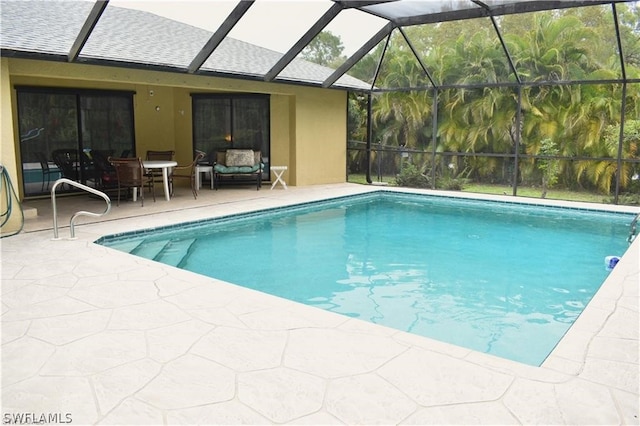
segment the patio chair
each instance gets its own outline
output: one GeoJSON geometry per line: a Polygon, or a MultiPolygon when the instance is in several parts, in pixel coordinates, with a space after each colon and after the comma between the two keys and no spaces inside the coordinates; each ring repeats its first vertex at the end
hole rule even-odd
{"type": "Polygon", "coordinates": [[[119,205],[121,194],[121,190],[126,188],[127,190],[132,189],[139,192],[141,201],[141,206],[144,207],[144,193],[143,189],[145,185],[149,185],[152,190],[154,203],[156,201],[153,183],[153,178],[148,176],[145,174],[141,158],[117,158],[109,157],[108,160],[115,168],[117,179],[118,196],[117,205],[119,205]]]}
{"type": "MultiPolygon", "coordinates": [[[[151,161],[172,161],[176,152],[172,150],[148,150],[146,153],[146,160],[151,161]]],[[[163,182],[162,176],[162,172],[159,170],[146,170],[145,172],[148,176],[153,178],[154,182],[163,182]]],[[[169,181],[170,186],[172,181],[169,181]]]]}
{"type": "Polygon", "coordinates": [[[111,150],[92,150],[92,156],[94,164],[96,188],[104,191],[110,189],[115,189],[117,186],[117,174],[115,168],[108,160],[114,152],[111,150]]]}
{"type": "Polygon", "coordinates": [[[171,178],[170,182],[171,186],[171,194],[173,197],[173,183],[174,179],[186,179],[190,180],[191,188],[195,199],[197,199],[197,193],[198,189],[196,183],[196,167],[201,160],[206,156],[206,153],[199,151],[197,151],[196,155],[193,161],[188,165],[181,166],[179,165],[173,168],[173,172],[171,174],[171,178]]]}
{"type": "Polygon", "coordinates": [[[70,148],[71,149],[57,149],[52,152],[52,158],[58,169],[62,178],[66,178],[77,182],[80,180],[79,167],[79,161],[78,150],[70,148]]]}
{"type": "Polygon", "coordinates": [[[262,177],[264,167],[260,150],[242,149],[228,149],[224,151],[218,151],[216,157],[216,162],[214,166],[214,188],[218,189],[223,181],[243,183],[249,181],[255,180],[257,190],[261,189],[262,177]]]}
{"type": "Polygon", "coordinates": [[[79,180],[79,175],[78,170],[79,164],[78,151],[75,149],[57,149],[52,152],[52,158],[61,173],[62,177],[72,180],[77,181],[79,180]]]}
{"type": "Polygon", "coordinates": [[[48,160],[44,153],[40,152],[36,152],[35,155],[40,164],[42,172],[42,185],[41,192],[45,192],[45,176],[46,178],[46,188],[48,191],[50,185],[51,175],[57,175],[58,171],[50,169],[48,160]]]}
{"type": "Polygon", "coordinates": [[[163,151],[148,150],[146,154],[146,160],[153,161],[172,161],[175,154],[175,151],[171,150],[163,151]]]}

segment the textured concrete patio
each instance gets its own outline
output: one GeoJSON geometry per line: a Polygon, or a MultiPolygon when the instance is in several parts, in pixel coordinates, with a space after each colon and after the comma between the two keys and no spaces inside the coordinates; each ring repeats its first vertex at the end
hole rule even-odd
{"type": "MultiPolygon", "coordinates": [[[[172,200],[147,201],[143,208],[128,201],[102,219],[79,220],[75,240],[69,240],[69,227],[60,229],[61,240],[54,241],[47,201],[27,203],[38,209],[40,217],[28,220],[22,234],[0,240],[2,259],[2,411],[4,418],[22,413],[70,415],[74,424],[494,424],[638,424],[640,237],[636,240],[572,328],[541,367],[533,367],[328,312],[112,250],[92,242],[104,235],[374,190],[367,186],[343,184],[273,190],[238,188],[217,191],[203,190],[197,201],[183,190],[172,200]]],[[[68,226],[70,212],[77,208],[101,210],[103,201],[72,198],[60,200],[60,224],[68,226]]]]}

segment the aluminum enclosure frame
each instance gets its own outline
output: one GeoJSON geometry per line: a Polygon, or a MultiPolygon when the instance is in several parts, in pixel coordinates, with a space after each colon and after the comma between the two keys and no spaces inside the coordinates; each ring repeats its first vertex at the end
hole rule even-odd
{"type": "MultiPolygon", "coordinates": [[[[521,110],[521,92],[523,87],[558,85],[591,84],[621,84],[624,98],[629,83],[640,83],[638,78],[631,79],[627,77],[616,7],[617,3],[630,3],[635,0],[458,0],[454,1],[376,0],[357,1],[349,0],[332,0],[332,4],[264,75],[235,73],[201,68],[233,28],[240,22],[245,14],[254,4],[256,0],[241,0],[190,62],[187,67],[123,61],[105,58],[83,57],[82,52],[85,45],[109,4],[109,0],[96,0],[82,27],[66,55],[47,52],[2,48],[0,54],[5,57],[34,59],[141,69],[239,79],[301,85],[353,91],[366,93],[368,97],[388,90],[399,91],[434,90],[434,103],[440,90],[456,88],[469,89],[484,87],[515,87],[518,91],[518,111],[521,110]],[[582,80],[525,82],[518,73],[495,17],[514,14],[602,5],[608,5],[612,8],[622,76],[618,79],[587,81],[582,80]],[[477,18],[486,18],[490,19],[514,78],[514,82],[491,83],[468,85],[438,85],[404,31],[404,27],[477,18]],[[281,77],[281,73],[320,32],[342,12],[351,9],[383,19],[388,22],[328,77],[320,83],[281,77]],[[430,82],[429,86],[386,89],[376,87],[376,81],[385,52],[382,54],[376,70],[376,75],[368,90],[345,87],[337,81],[386,37],[385,51],[388,46],[391,35],[396,29],[400,32],[430,82]]],[[[619,185],[624,125],[624,114],[625,98],[622,103],[618,158],[618,166],[615,196],[616,204],[619,196],[619,185]]],[[[370,124],[368,124],[367,152],[371,152],[372,146],[370,124]]],[[[371,182],[370,167],[367,167],[367,181],[371,182]]],[[[370,104],[368,108],[368,121],[372,121],[370,104]]],[[[514,177],[513,195],[516,195],[517,187],[514,177]]],[[[432,122],[437,124],[437,108],[432,122]]],[[[518,151],[514,162],[518,162],[518,151]]]]}

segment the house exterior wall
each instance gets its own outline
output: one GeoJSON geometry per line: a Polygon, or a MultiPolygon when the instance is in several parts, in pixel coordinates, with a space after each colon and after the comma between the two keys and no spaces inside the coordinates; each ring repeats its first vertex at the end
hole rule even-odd
{"type": "Polygon", "coordinates": [[[0,58],[0,152],[0,162],[9,174],[13,182],[17,182],[17,160],[16,152],[14,148],[14,123],[12,115],[12,98],[11,94],[12,90],[10,82],[8,61],[0,58]]]}
{"type": "Polygon", "coordinates": [[[2,75],[0,98],[2,109],[2,131],[1,160],[7,167],[14,182],[20,182],[21,165],[17,129],[17,112],[14,85],[135,91],[134,105],[136,152],[142,156],[148,149],[175,150],[179,164],[192,161],[192,93],[256,93],[269,94],[271,101],[271,152],[270,165],[287,165],[289,169],[285,176],[289,185],[305,185],[345,182],[346,178],[346,92],[338,90],[173,73],[11,58],[0,58],[2,75]]]}
{"type": "Polygon", "coordinates": [[[296,141],[295,148],[295,180],[298,185],[308,185],[318,183],[338,183],[346,181],[346,129],[347,125],[346,100],[346,92],[331,91],[321,95],[310,92],[302,92],[295,98],[295,120],[291,120],[295,126],[296,141]]]}
{"type": "MultiPolygon", "coordinates": [[[[17,176],[18,171],[16,153],[13,148],[14,130],[12,115],[11,90],[8,63],[0,58],[0,163],[11,180],[15,191],[19,191],[17,176]]],[[[19,230],[22,226],[22,215],[14,214],[9,214],[2,219],[8,221],[3,224],[3,229],[14,230],[19,230]]],[[[2,182],[2,191],[7,191],[0,199],[0,209],[3,213],[8,212],[9,206],[13,201],[12,195],[7,187],[4,186],[5,182],[2,182]]]]}

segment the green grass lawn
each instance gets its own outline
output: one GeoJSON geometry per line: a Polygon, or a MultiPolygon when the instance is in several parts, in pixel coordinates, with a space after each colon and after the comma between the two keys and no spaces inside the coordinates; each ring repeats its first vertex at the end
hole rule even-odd
{"type": "MultiPolygon", "coordinates": [[[[589,192],[582,192],[557,189],[552,189],[547,191],[546,199],[552,199],[600,203],[610,203],[613,197],[589,192]]],[[[494,194],[501,194],[512,195],[513,191],[511,186],[473,184],[469,184],[464,187],[463,192],[494,194]]],[[[517,189],[517,195],[522,197],[541,198],[542,189],[520,186],[517,189]]]]}
{"type": "MultiPolygon", "coordinates": [[[[559,189],[548,190],[546,198],[551,199],[609,204],[613,202],[613,196],[606,195],[588,192],[583,192],[559,189]]],[[[501,185],[478,184],[472,183],[464,186],[463,192],[488,194],[509,195],[513,193],[511,186],[501,185]]],[[[522,186],[518,186],[517,195],[522,197],[541,198],[542,189],[522,186]]],[[[365,174],[350,174],[348,181],[354,183],[367,184],[365,174]]],[[[394,183],[394,176],[383,176],[381,180],[392,186],[394,183]]],[[[378,177],[372,177],[375,183],[378,177]]]]}

